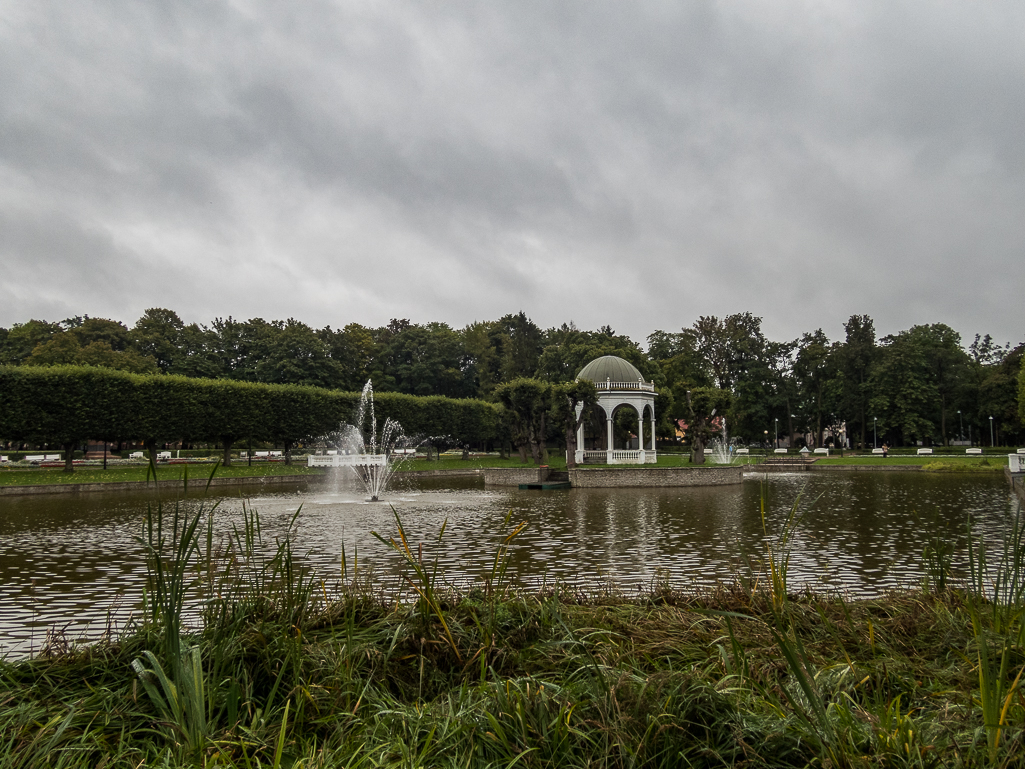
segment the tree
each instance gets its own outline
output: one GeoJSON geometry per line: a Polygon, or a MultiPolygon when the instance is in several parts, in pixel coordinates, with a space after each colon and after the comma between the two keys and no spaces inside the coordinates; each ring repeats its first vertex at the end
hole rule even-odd
{"type": "Polygon", "coordinates": [[[1025,365],[1021,365],[1018,377],[1018,412],[1019,422],[1022,427],[1025,427],[1025,365]]]}
{"type": "Polygon", "coordinates": [[[204,326],[189,324],[182,329],[178,337],[179,347],[168,373],[181,375],[186,377],[215,379],[227,376],[229,372],[224,359],[219,351],[220,341],[216,332],[204,326]]]}
{"type": "Polygon", "coordinates": [[[552,419],[555,424],[561,425],[564,430],[567,466],[570,470],[576,467],[577,433],[587,414],[597,403],[597,390],[592,382],[585,380],[576,380],[571,382],[557,384],[551,387],[552,408],[552,419]]]}
{"type": "Polygon", "coordinates": [[[495,396],[505,409],[513,442],[519,451],[522,462],[526,463],[526,452],[529,448],[535,465],[541,464],[544,452],[543,447],[546,436],[546,418],[551,402],[551,385],[536,379],[521,377],[498,386],[495,391],[495,396]]]}
{"type": "Polygon", "coordinates": [[[291,318],[279,327],[271,325],[272,331],[268,331],[264,337],[260,356],[252,367],[255,381],[272,384],[292,384],[328,388],[338,388],[342,379],[342,368],[331,356],[329,346],[308,326],[291,318]]]}
{"type": "Polygon", "coordinates": [[[809,424],[814,427],[815,445],[822,447],[828,412],[835,410],[830,402],[830,392],[829,383],[836,377],[836,350],[820,328],[812,333],[804,333],[798,343],[794,365],[794,375],[799,393],[800,403],[799,410],[807,416],[809,424]]]}
{"type": "Polygon", "coordinates": [[[361,391],[365,383],[371,376],[371,369],[378,350],[378,346],[372,330],[357,323],[351,323],[339,330],[333,332],[328,326],[317,332],[318,337],[328,346],[332,360],[338,365],[340,372],[340,379],[337,386],[342,389],[354,392],[361,391]]]}
{"type": "Polygon", "coordinates": [[[960,334],[944,324],[914,325],[907,333],[915,337],[922,348],[929,370],[929,377],[938,397],[938,413],[932,419],[939,424],[937,434],[943,445],[948,445],[947,432],[947,416],[952,404],[956,399],[970,363],[970,358],[961,346],[960,334]]]}
{"type": "Polygon", "coordinates": [[[688,436],[691,440],[691,464],[705,464],[704,450],[711,438],[717,430],[712,424],[712,418],[718,414],[725,414],[731,406],[732,396],[729,391],[718,388],[696,388],[685,392],[684,401],[686,405],[686,417],[688,424],[688,436]]]}
{"type": "Polygon", "coordinates": [[[624,336],[617,336],[609,329],[593,332],[582,331],[565,325],[558,329],[550,329],[545,336],[545,343],[537,363],[537,377],[548,382],[571,382],[585,365],[595,359],[607,355],[615,355],[632,363],[647,379],[652,380],[658,377],[658,369],[633,341],[624,336]]]}
{"type": "Polygon", "coordinates": [[[506,383],[518,378],[533,377],[537,371],[539,358],[543,347],[543,331],[528,318],[521,310],[517,315],[505,315],[496,322],[500,342],[499,353],[501,361],[501,379],[506,383]]]}
{"type": "Polygon", "coordinates": [[[868,315],[852,315],[844,325],[846,333],[846,339],[837,352],[840,381],[838,391],[839,401],[838,405],[848,426],[849,435],[852,424],[860,430],[860,445],[864,446],[867,442],[868,407],[871,396],[869,382],[878,351],[876,346],[874,324],[868,315]]]}
{"type": "Polygon", "coordinates": [[[76,338],[82,347],[86,347],[96,342],[104,343],[114,350],[120,352],[129,348],[131,340],[129,329],[121,322],[100,318],[92,318],[85,316],[66,320],[62,323],[70,334],[76,338]]]}
{"type": "Polygon", "coordinates": [[[451,397],[465,396],[463,371],[464,355],[462,337],[446,324],[433,323],[423,326],[404,322],[396,331],[382,332],[383,343],[374,362],[373,377],[376,389],[384,391],[390,390],[418,395],[443,395],[451,397]]]}
{"type": "Polygon", "coordinates": [[[156,363],[150,358],[130,349],[114,350],[108,342],[102,339],[96,339],[83,346],[78,336],[71,332],[58,332],[46,341],[39,344],[24,361],[24,366],[85,365],[127,371],[134,373],[157,373],[156,363]]]}
{"type": "Polygon", "coordinates": [[[878,418],[884,432],[892,434],[895,442],[902,445],[911,442],[932,440],[938,433],[935,423],[930,417],[939,395],[930,367],[926,348],[921,335],[906,331],[882,339],[877,361],[873,367],[866,390],[872,393],[869,403],[873,418],[878,418]]]}
{"type": "Polygon", "coordinates": [[[159,370],[163,373],[171,373],[182,351],[182,334],[185,327],[178,315],[172,310],[160,308],[150,308],[138,319],[130,334],[132,346],[141,354],[153,358],[159,370]]]}
{"type": "Polygon", "coordinates": [[[31,354],[38,344],[42,343],[63,330],[59,324],[36,320],[30,320],[24,324],[15,324],[8,330],[0,352],[0,364],[19,365],[31,354]]]}
{"type": "Polygon", "coordinates": [[[468,391],[476,397],[487,398],[492,397],[494,389],[500,381],[500,357],[491,337],[496,330],[496,324],[492,322],[474,322],[463,329],[461,333],[463,342],[464,358],[464,377],[468,391]]]}

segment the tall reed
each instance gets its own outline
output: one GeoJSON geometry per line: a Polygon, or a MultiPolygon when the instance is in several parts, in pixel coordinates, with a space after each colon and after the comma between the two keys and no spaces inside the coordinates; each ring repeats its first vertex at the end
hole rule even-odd
{"type": "Polygon", "coordinates": [[[1010,724],[1021,724],[1025,715],[1025,704],[1020,696],[1025,654],[1025,529],[1020,507],[1002,538],[997,562],[990,565],[985,542],[980,539],[976,544],[969,535],[969,555],[970,589],[966,596],[975,643],[980,705],[982,712],[990,763],[996,764],[1000,756],[1003,739],[1010,724]],[[1018,672],[1011,677],[1016,666],[1018,672]]]}

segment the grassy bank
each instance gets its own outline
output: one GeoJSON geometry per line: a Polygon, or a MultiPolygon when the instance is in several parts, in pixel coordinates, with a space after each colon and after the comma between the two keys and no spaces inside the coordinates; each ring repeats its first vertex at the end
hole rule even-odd
{"type": "MultiPolygon", "coordinates": [[[[0,468],[0,486],[126,482],[146,482],[149,468],[145,465],[111,465],[105,470],[97,466],[78,466],[74,473],[65,473],[59,468],[27,468],[12,465],[0,468]]],[[[1000,472],[1006,464],[1006,459],[994,457],[927,456],[899,455],[884,459],[877,456],[818,457],[816,464],[862,466],[915,465],[932,472],[1000,472]]],[[[514,468],[533,467],[533,462],[521,463],[517,455],[504,460],[496,455],[472,456],[465,460],[458,455],[443,455],[431,461],[421,457],[404,461],[398,468],[405,473],[443,470],[482,470],[486,468],[514,468]]],[[[325,471],[321,468],[308,468],[300,457],[294,465],[262,462],[249,466],[241,459],[229,468],[218,466],[216,478],[233,478],[320,475],[325,471]]],[[[182,479],[187,466],[190,480],[206,479],[215,463],[188,464],[157,465],[157,476],[162,480],[182,479]]],[[[689,454],[659,454],[657,463],[643,467],[671,467],[690,466],[689,454]]],[[[552,452],[547,463],[554,470],[566,470],[566,463],[563,455],[552,452]]],[[[737,464],[754,464],[762,460],[761,456],[739,457],[737,464]]],[[[611,469],[636,467],[629,465],[614,465],[611,469]]],[[[706,456],[705,467],[715,466],[706,456]]],[[[597,465],[587,467],[607,467],[597,465]]]]}
{"type": "MultiPolygon", "coordinates": [[[[81,466],[76,468],[74,473],[64,473],[61,468],[22,469],[14,467],[0,469],[0,486],[129,482],[144,482],[153,478],[148,465],[111,465],[105,470],[97,466],[81,466]]],[[[157,465],[156,475],[159,480],[175,480],[183,478],[187,469],[189,480],[193,482],[205,481],[216,466],[216,478],[232,478],[321,475],[324,471],[319,468],[310,468],[299,464],[287,466],[282,463],[266,463],[249,466],[241,462],[228,467],[211,463],[184,465],[157,465]]]]}
{"type": "Polygon", "coordinates": [[[407,565],[401,600],[358,569],[355,554],[343,554],[338,584],[330,587],[305,575],[288,539],[262,543],[258,519],[251,515],[230,541],[215,542],[202,512],[192,519],[154,515],[142,537],[150,552],[149,603],[131,632],[85,649],[67,649],[54,637],[49,653],[31,661],[0,663],[0,766],[408,767],[951,766],[1022,766],[1025,707],[1020,688],[1025,649],[1021,528],[989,567],[977,556],[972,581],[954,590],[948,583],[946,553],[940,542],[927,555],[931,581],[922,591],[860,601],[790,594],[785,587],[793,523],[770,540],[759,579],[694,596],[657,583],[644,595],[583,594],[565,587],[525,595],[508,589],[504,557],[519,528],[496,533],[489,578],[471,590],[448,587],[429,558],[433,542],[408,542],[400,526],[383,539],[407,565]],[[194,598],[205,601],[203,629],[189,631],[181,607],[194,598]]]}
{"type": "Polygon", "coordinates": [[[833,456],[817,458],[816,464],[828,465],[875,466],[910,465],[921,466],[926,471],[965,471],[969,472],[990,470],[998,471],[1007,465],[1007,457],[1000,457],[924,455],[892,455],[884,459],[880,456],[849,456],[845,457],[833,456]]]}

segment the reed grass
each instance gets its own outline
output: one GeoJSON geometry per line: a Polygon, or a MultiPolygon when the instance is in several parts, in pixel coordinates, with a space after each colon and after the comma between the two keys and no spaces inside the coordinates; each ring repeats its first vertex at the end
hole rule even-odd
{"type": "Polygon", "coordinates": [[[508,584],[508,554],[523,526],[506,519],[481,585],[458,588],[448,583],[431,553],[445,530],[430,543],[413,542],[397,516],[395,533],[380,535],[407,570],[401,586],[382,585],[354,554],[342,554],[338,579],[330,585],[304,570],[290,534],[267,541],[257,513],[248,507],[230,537],[219,541],[213,534],[214,505],[188,516],[156,505],[143,535],[151,559],[147,611],[124,635],[18,662],[0,662],[0,766],[5,767],[421,767],[941,767],[1023,767],[1022,627],[1025,578],[1021,522],[1011,524],[1005,542],[973,548],[972,580],[863,600],[786,592],[785,557],[801,522],[796,512],[774,538],[760,577],[688,593],[663,580],[643,594],[589,593],[562,584],[526,594],[508,584]]]}

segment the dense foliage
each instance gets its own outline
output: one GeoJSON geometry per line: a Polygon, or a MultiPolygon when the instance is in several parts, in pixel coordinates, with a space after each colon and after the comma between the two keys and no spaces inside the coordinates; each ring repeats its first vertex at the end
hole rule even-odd
{"type": "MultiPolygon", "coordinates": [[[[216,319],[208,325],[186,324],[170,309],[149,309],[131,328],[112,320],[76,317],[57,323],[33,320],[0,331],[0,364],[22,367],[86,365],[143,374],[158,372],[185,377],[356,391],[371,377],[377,392],[498,401],[501,386],[526,378],[554,385],[570,382],[584,365],[600,355],[615,354],[632,362],[658,389],[657,411],[661,436],[673,437],[679,424],[703,418],[686,405],[686,391],[716,388],[730,404],[725,416],[730,435],[752,444],[782,438],[823,446],[843,426],[852,445],[888,442],[893,445],[945,443],[959,438],[989,445],[991,421],[993,442],[1009,444],[1025,439],[1019,372],[1025,344],[999,346],[987,334],[965,346],[957,333],[943,324],[922,325],[878,339],[870,316],[854,315],[845,324],[845,339],[832,341],[819,329],[788,341],[770,341],[761,330],[761,319],[745,312],[725,317],[704,316],[678,332],[653,331],[646,348],[607,327],[587,332],[567,323],[544,331],[521,312],[455,329],[443,323],[416,324],[399,318],[378,329],[351,323],[339,329],[314,329],[296,320],[281,321],[216,319]]],[[[561,419],[546,420],[547,440],[562,437],[561,419]]],[[[634,416],[622,422],[622,430],[629,430],[634,416]]],[[[721,430],[721,421],[708,423],[721,430]]]]}
{"type": "MultiPolygon", "coordinates": [[[[150,448],[169,441],[218,443],[224,447],[227,465],[231,446],[243,440],[274,441],[290,449],[295,443],[327,434],[352,415],[360,394],[298,385],[274,385],[226,380],[198,379],[172,375],[140,375],[96,366],[0,366],[0,435],[12,440],[64,446],[69,467],[72,449],[89,439],[117,442],[130,439],[144,442],[150,448]]],[[[410,435],[446,435],[451,442],[479,442],[497,437],[501,418],[498,407],[480,400],[412,396],[386,392],[375,399],[378,419],[396,418],[410,435]]]]}

